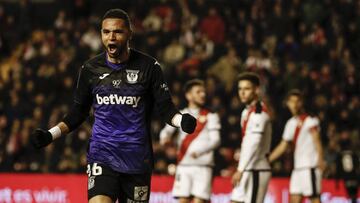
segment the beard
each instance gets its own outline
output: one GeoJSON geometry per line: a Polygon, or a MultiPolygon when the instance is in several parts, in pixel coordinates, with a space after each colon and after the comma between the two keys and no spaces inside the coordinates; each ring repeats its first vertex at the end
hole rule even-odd
{"type": "Polygon", "coordinates": [[[127,46],[118,44],[108,44],[106,47],[104,44],[104,47],[109,57],[113,58],[117,58],[121,56],[124,51],[126,51],[127,46]]]}
{"type": "Polygon", "coordinates": [[[193,103],[199,107],[203,107],[205,105],[205,101],[194,101],[193,103]]]}
{"type": "Polygon", "coordinates": [[[250,97],[243,99],[241,99],[241,103],[246,104],[244,105],[249,105],[255,100],[255,96],[250,96],[250,97]]]}

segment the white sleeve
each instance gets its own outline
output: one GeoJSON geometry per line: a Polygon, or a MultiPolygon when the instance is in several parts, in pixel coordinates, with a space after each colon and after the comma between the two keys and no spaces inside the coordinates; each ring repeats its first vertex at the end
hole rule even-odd
{"type": "Polygon", "coordinates": [[[248,125],[250,125],[246,128],[251,129],[251,133],[263,133],[265,129],[265,127],[269,119],[268,115],[264,113],[258,114],[260,113],[255,113],[251,116],[251,120],[249,120],[248,125]]]}
{"type": "Polygon", "coordinates": [[[251,129],[251,133],[246,133],[246,136],[242,142],[241,146],[240,157],[238,168],[238,170],[243,171],[245,170],[248,164],[253,157],[260,144],[264,130],[269,121],[269,116],[263,113],[261,114],[253,114],[249,120],[247,125],[252,125],[247,128],[251,129]]]}
{"type": "Polygon", "coordinates": [[[217,148],[220,144],[221,140],[220,139],[220,133],[219,131],[221,127],[219,116],[216,114],[209,114],[208,117],[207,129],[209,134],[209,138],[208,142],[206,146],[197,151],[197,153],[202,154],[206,153],[217,148]]]}
{"type": "Polygon", "coordinates": [[[288,120],[286,124],[283,132],[282,139],[286,141],[293,141],[295,133],[296,127],[296,122],[293,121],[295,120],[290,120],[292,119],[288,120]]]}
{"type": "Polygon", "coordinates": [[[218,114],[214,113],[210,113],[212,114],[208,114],[207,129],[210,130],[219,130],[221,127],[220,120],[218,114]]]}
{"type": "Polygon", "coordinates": [[[314,129],[318,129],[316,130],[320,131],[320,123],[318,118],[314,117],[313,116],[310,120],[309,127],[310,130],[314,129]]]}
{"type": "Polygon", "coordinates": [[[176,128],[171,126],[171,125],[166,124],[164,128],[160,131],[160,143],[163,143],[166,139],[170,139],[172,135],[173,135],[176,130],[176,128]]]}

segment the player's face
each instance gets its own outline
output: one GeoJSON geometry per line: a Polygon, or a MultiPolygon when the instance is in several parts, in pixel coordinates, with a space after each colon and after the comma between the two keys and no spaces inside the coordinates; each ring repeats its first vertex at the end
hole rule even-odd
{"type": "Polygon", "coordinates": [[[188,101],[200,107],[204,105],[206,101],[206,94],[205,87],[201,85],[195,85],[197,86],[193,86],[189,92],[188,92],[186,96],[188,101]]]}
{"type": "Polygon", "coordinates": [[[287,106],[290,111],[293,115],[298,115],[301,110],[303,106],[303,104],[301,98],[299,96],[293,95],[294,96],[290,96],[287,101],[287,106]]]}
{"type": "Polygon", "coordinates": [[[238,82],[238,94],[241,102],[245,104],[249,104],[256,99],[256,97],[257,87],[249,81],[247,80],[242,80],[238,82]]]}
{"type": "Polygon", "coordinates": [[[129,40],[131,36],[131,32],[127,27],[124,20],[123,19],[115,18],[108,18],[104,20],[103,19],[102,26],[101,35],[102,41],[106,51],[107,52],[109,57],[113,58],[117,58],[125,51],[127,51],[128,45],[129,40]]]}

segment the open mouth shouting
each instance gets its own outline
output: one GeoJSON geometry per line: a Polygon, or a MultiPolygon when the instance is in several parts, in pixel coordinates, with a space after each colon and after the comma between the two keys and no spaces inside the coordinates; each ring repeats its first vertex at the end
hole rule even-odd
{"type": "Polygon", "coordinates": [[[108,44],[108,53],[111,55],[117,55],[119,51],[119,47],[115,44],[108,44]]]}

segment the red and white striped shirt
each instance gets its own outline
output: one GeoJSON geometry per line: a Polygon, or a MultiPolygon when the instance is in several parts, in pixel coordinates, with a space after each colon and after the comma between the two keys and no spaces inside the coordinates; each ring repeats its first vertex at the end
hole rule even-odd
{"type": "Polygon", "coordinates": [[[306,114],[302,114],[304,115],[297,116],[290,118],[287,122],[282,136],[284,140],[289,141],[293,141],[295,146],[294,159],[294,169],[305,168],[309,168],[316,167],[319,159],[315,144],[313,138],[312,134],[312,130],[320,130],[319,121],[316,117],[312,117],[306,114]]]}
{"type": "MultiPolygon", "coordinates": [[[[180,130],[177,141],[178,145],[178,164],[181,165],[210,166],[214,165],[214,160],[213,153],[214,149],[220,145],[220,133],[219,131],[221,127],[220,120],[218,114],[210,112],[209,110],[203,108],[201,109],[192,109],[186,108],[182,110],[181,109],[181,113],[189,113],[197,119],[197,126],[195,130],[192,134],[188,134],[180,130]],[[190,155],[194,152],[201,156],[194,158],[190,155]]],[[[160,140],[166,139],[172,136],[177,129],[167,124],[160,132],[160,140]]]]}
{"type": "Polygon", "coordinates": [[[270,169],[270,165],[266,157],[270,150],[271,140],[271,135],[272,129],[269,115],[267,109],[264,104],[261,104],[261,111],[256,113],[256,105],[251,105],[246,107],[242,112],[241,120],[242,134],[243,138],[242,139],[240,155],[238,170],[242,171],[247,170],[265,170],[270,169]]]}

